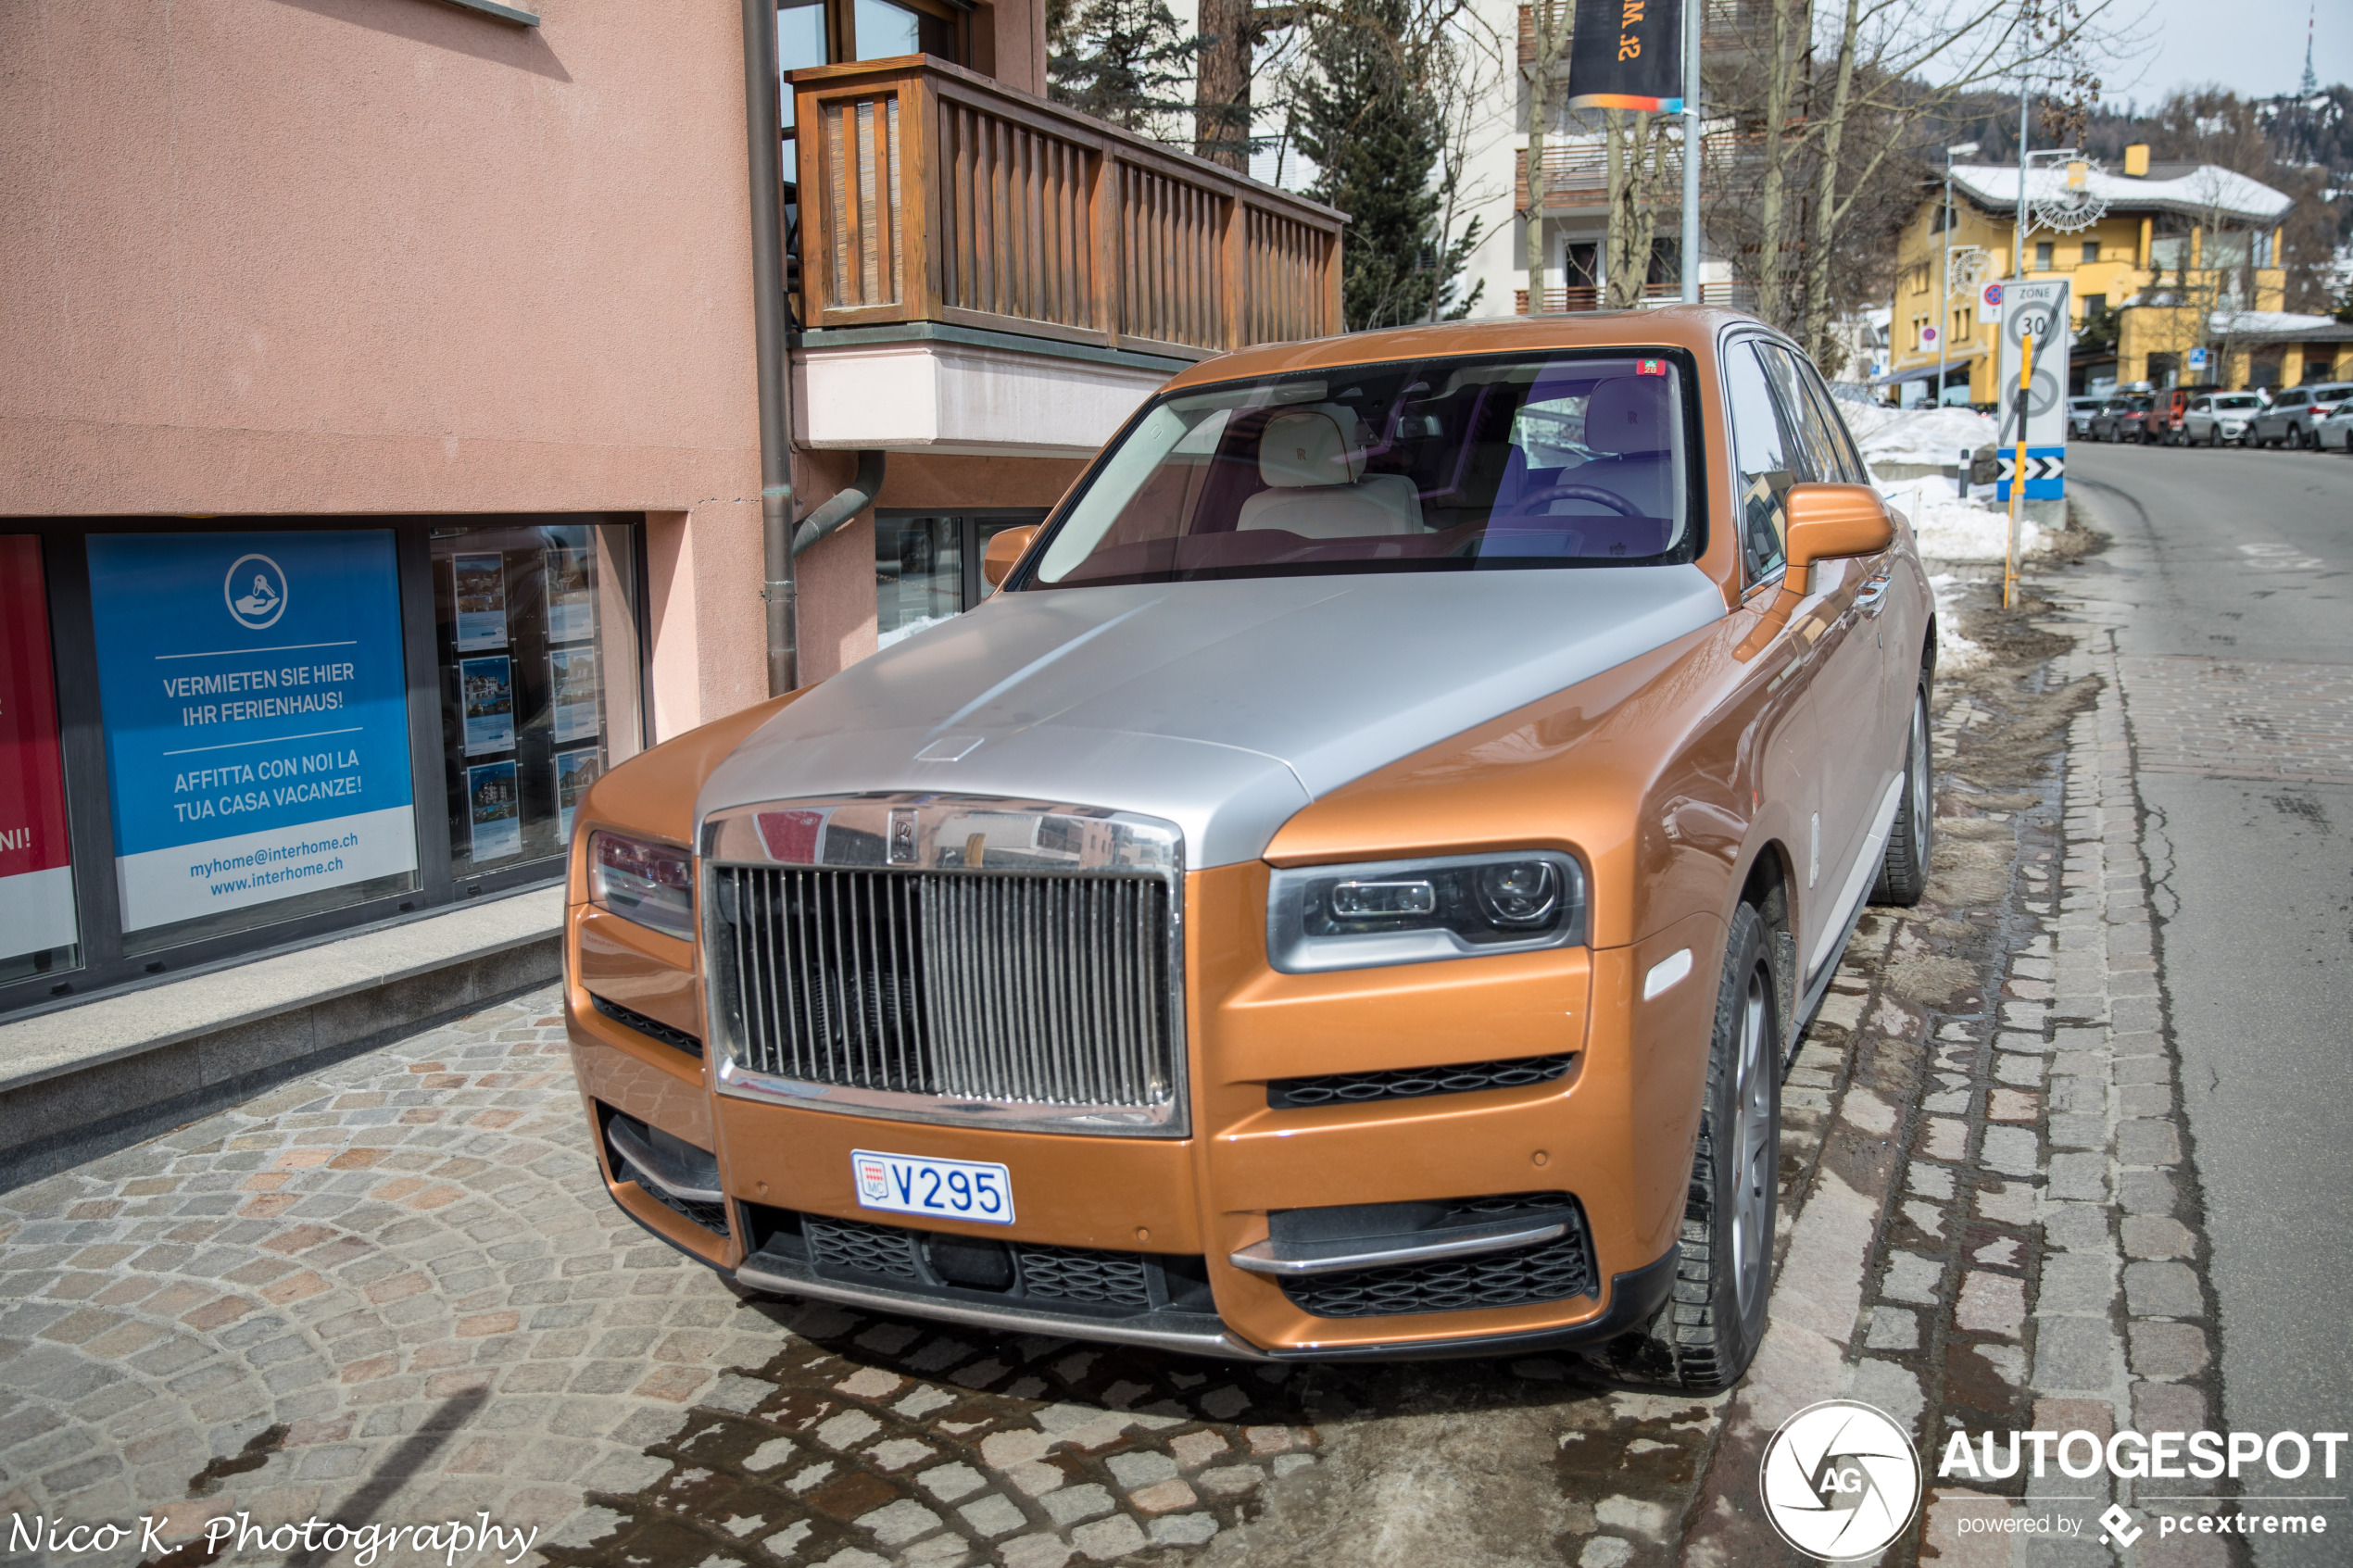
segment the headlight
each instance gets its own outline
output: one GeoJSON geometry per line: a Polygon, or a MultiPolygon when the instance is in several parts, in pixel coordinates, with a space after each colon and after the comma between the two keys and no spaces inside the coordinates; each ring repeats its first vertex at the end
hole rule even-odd
{"type": "Polygon", "coordinates": [[[1584,940],[1585,889],[1581,869],[1575,858],[1554,851],[1522,852],[1279,870],[1273,873],[1269,902],[1268,951],[1273,967],[1282,972],[1307,972],[1421,962],[1467,956],[1572,946],[1584,940]]]}
{"type": "Polygon", "coordinates": [[[591,902],[610,912],[674,936],[691,940],[694,931],[692,862],[686,849],[598,830],[590,836],[588,878],[591,902]]]}

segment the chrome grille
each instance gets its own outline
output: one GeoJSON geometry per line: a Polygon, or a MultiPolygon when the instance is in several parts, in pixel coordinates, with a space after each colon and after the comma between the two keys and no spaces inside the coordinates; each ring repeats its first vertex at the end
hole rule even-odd
{"type": "Polygon", "coordinates": [[[733,1056],[749,1071],[793,1082],[946,1099],[1119,1108],[1165,1108],[1176,1095],[1171,884],[1161,876],[722,865],[710,867],[719,1000],[733,1056]]]}

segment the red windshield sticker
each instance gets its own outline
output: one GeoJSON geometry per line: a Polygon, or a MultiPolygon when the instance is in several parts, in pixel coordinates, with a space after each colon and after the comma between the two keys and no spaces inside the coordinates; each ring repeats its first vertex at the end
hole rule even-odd
{"type": "Polygon", "coordinates": [[[1658,358],[1643,358],[1637,361],[1637,373],[1641,375],[1666,375],[1666,369],[1664,361],[1658,358]]]}

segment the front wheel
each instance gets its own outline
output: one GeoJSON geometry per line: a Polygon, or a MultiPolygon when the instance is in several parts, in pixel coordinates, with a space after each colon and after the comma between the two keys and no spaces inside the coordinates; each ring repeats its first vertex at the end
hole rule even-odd
{"type": "Polygon", "coordinates": [[[1730,922],[1713,1030],[1705,1094],[1680,1234],[1675,1283],[1668,1299],[1647,1327],[1621,1337],[1600,1354],[1606,1370],[1631,1382],[1693,1393],[1718,1391],[1735,1383],[1749,1366],[1764,1334],[1778,1200],[1778,1148],[1782,1022],[1768,928],[1756,909],[1743,902],[1730,922]]]}
{"type": "Polygon", "coordinates": [[[2223,444],[2220,425],[2210,427],[2208,442],[2208,446],[2218,448],[2223,444]]]}

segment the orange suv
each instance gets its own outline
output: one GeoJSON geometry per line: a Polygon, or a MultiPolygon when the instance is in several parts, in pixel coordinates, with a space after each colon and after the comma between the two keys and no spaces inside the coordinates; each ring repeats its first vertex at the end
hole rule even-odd
{"type": "Polygon", "coordinates": [[[1867,899],[1916,900],[1929,866],[1932,602],[1905,522],[1882,503],[1818,375],[1787,339],[1729,311],[1670,309],[1382,332],[1239,352],[1190,368],[1144,404],[1043,525],[997,536],[986,603],[822,683],[689,733],[610,771],[582,801],[571,867],[565,1003],[595,1148],[613,1198],[631,1217],[746,1287],[975,1325],[1261,1360],[1590,1352],[1629,1379],[1720,1388],[1745,1368],[1762,1334],[1774,1231],[1780,1074],[1867,899]]]}

